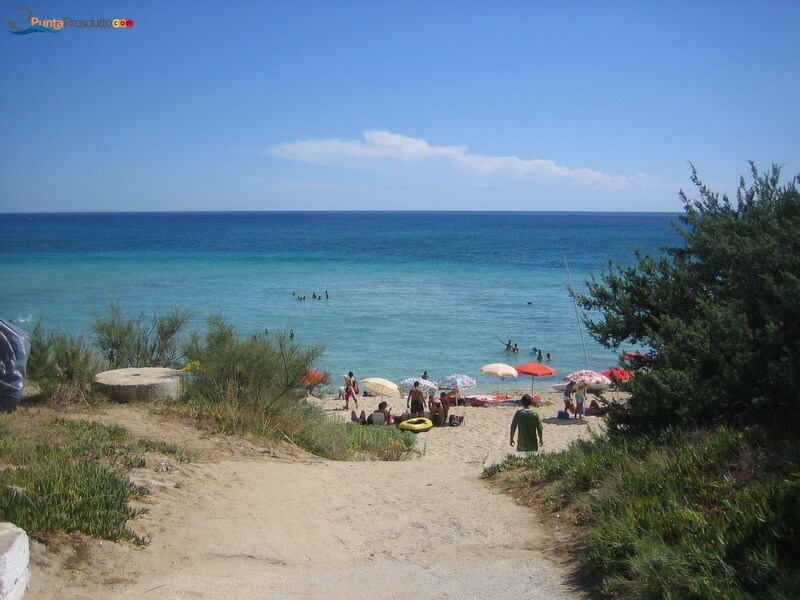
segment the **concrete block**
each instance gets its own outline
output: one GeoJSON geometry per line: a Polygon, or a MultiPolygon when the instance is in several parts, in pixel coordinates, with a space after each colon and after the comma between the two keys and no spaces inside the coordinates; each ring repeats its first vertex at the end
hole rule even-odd
{"type": "Polygon", "coordinates": [[[94,383],[95,387],[117,402],[135,402],[178,399],[182,390],[182,371],[164,368],[127,368],[102,372],[95,376],[94,383]]]}
{"type": "Polygon", "coordinates": [[[21,600],[30,582],[31,573],[30,568],[30,553],[29,540],[25,531],[10,523],[0,523],[0,600],[21,600]]]}

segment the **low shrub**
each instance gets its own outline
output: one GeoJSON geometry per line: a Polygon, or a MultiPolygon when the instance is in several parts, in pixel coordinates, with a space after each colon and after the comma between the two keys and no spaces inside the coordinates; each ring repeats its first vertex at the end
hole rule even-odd
{"type": "Polygon", "coordinates": [[[117,426],[104,426],[83,421],[19,419],[19,414],[0,421],[0,463],[8,465],[0,471],[0,520],[13,522],[36,537],[55,531],[81,532],[111,540],[128,539],[140,545],[147,541],[127,527],[127,522],[147,510],[130,508],[129,498],[147,495],[147,490],[132,483],[125,474],[127,470],[144,465],[144,452],[156,451],[182,461],[188,460],[187,452],[159,441],[130,439],[126,430],[117,426]]]}
{"type": "Polygon", "coordinates": [[[291,423],[298,420],[298,411],[305,399],[305,388],[302,378],[323,351],[320,346],[300,347],[285,335],[263,336],[239,336],[233,326],[227,323],[218,315],[208,319],[208,329],[203,337],[193,331],[183,351],[193,368],[187,373],[184,400],[198,413],[217,422],[219,429],[228,433],[245,433],[267,437],[281,437],[281,431],[294,428],[291,423]]]}
{"type": "Polygon", "coordinates": [[[514,458],[485,472],[488,478],[511,472],[510,480],[516,496],[535,493],[552,499],[546,506],[553,510],[570,510],[583,526],[577,533],[577,542],[585,547],[581,561],[598,578],[600,591],[610,598],[800,598],[800,513],[796,510],[800,493],[800,453],[796,447],[770,440],[757,428],[737,432],[723,427],[713,432],[667,433],[655,440],[619,438],[574,444],[562,454],[514,458]]]}
{"type": "Polygon", "coordinates": [[[94,396],[91,385],[95,375],[104,367],[103,362],[81,335],[73,336],[58,330],[45,334],[40,320],[32,331],[32,348],[27,367],[27,376],[37,382],[43,393],[57,403],[90,402],[94,396]]]}
{"type": "Polygon", "coordinates": [[[306,403],[299,409],[294,428],[282,430],[284,437],[296,445],[314,454],[335,460],[385,460],[394,461],[408,458],[415,447],[415,434],[389,426],[367,426],[352,422],[329,419],[321,408],[315,405],[306,403]]]}

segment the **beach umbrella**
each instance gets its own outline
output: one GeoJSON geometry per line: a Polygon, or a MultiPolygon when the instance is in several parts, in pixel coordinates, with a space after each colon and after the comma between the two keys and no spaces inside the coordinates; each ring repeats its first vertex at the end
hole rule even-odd
{"type": "Polygon", "coordinates": [[[301,379],[301,383],[307,386],[311,386],[319,384],[323,382],[327,379],[325,375],[319,371],[313,370],[308,370],[301,379]]]}
{"type": "Polygon", "coordinates": [[[611,381],[609,378],[602,374],[592,370],[585,369],[574,371],[563,377],[563,381],[573,381],[578,382],[582,381],[588,384],[591,389],[604,389],[610,385],[611,381]]]}
{"type": "Polygon", "coordinates": [[[437,385],[439,389],[459,390],[473,388],[477,386],[477,382],[471,377],[461,374],[452,374],[440,378],[437,382],[437,385]]]}
{"type": "Polygon", "coordinates": [[[423,392],[427,396],[438,394],[438,386],[432,381],[413,377],[409,377],[399,382],[398,387],[403,394],[407,395],[414,386],[415,381],[419,383],[419,387],[423,392]]]}
{"type": "Polygon", "coordinates": [[[538,362],[530,362],[515,366],[515,368],[519,374],[532,376],[531,395],[533,397],[534,387],[534,382],[536,377],[550,376],[555,374],[556,370],[549,366],[538,362]]]}
{"type": "Polygon", "coordinates": [[[634,362],[644,362],[648,361],[650,357],[646,354],[638,351],[634,351],[632,352],[627,352],[622,355],[622,359],[625,361],[634,362]]]}
{"type": "Polygon", "coordinates": [[[375,377],[371,378],[362,379],[361,383],[365,388],[382,396],[398,397],[402,397],[398,386],[389,380],[382,378],[375,377]]]}
{"type": "Polygon", "coordinates": [[[509,365],[502,363],[490,363],[480,368],[480,371],[485,374],[497,377],[498,383],[498,394],[499,392],[499,382],[506,377],[511,377],[515,378],[518,374],[515,368],[509,365]]]}
{"type": "Polygon", "coordinates": [[[611,380],[623,382],[626,381],[632,377],[634,373],[632,371],[618,367],[612,367],[601,372],[601,374],[607,377],[611,380]]]}
{"type": "Polygon", "coordinates": [[[502,363],[490,363],[480,368],[480,371],[485,374],[491,375],[502,379],[506,377],[517,377],[518,374],[516,369],[509,365],[502,363]]]}

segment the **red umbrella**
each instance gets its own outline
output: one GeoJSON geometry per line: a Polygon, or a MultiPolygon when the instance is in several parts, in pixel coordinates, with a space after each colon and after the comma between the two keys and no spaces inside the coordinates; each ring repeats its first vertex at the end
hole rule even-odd
{"type": "Polygon", "coordinates": [[[651,359],[648,355],[641,352],[636,351],[634,352],[627,352],[622,355],[622,360],[633,363],[643,363],[647,362],[651,359]]]}
{"type": "Polygon", "coordinates": [[[314,370],[308,370],[301,379],[301,384],[308,386],[312,386],[321,383],[326,380],[326,376],[322,373],[318,371],[314,370]]]}
{"type": "Polygon", "coordinates": [[[613,367],[601,372],[601,374],[607,377],[612,380],[621,381],[626,381],[635,374],[631,371],[617,367],[613,367]]]}
{"type": "Polygon", "coordinates": [[[519,374],[528,375],[532,377],[531,395],[533,395],[534,382],[536,377],[553,375],[557,372],[552,368],[544,364],[536,362],[529,362],[516,366],[515,368],[519,374]]]}

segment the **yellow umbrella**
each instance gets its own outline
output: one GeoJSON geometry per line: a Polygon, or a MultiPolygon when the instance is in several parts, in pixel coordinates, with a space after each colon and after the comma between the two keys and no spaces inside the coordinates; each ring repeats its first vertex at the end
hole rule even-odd
{"type": "Polygon", "coordinates": [[[372,378],[361,379],[361,384],[367,389],[383,396],[396,397],[402,398],[401,392],[396,384],[384,378],[372,377],[372,378]]]}

